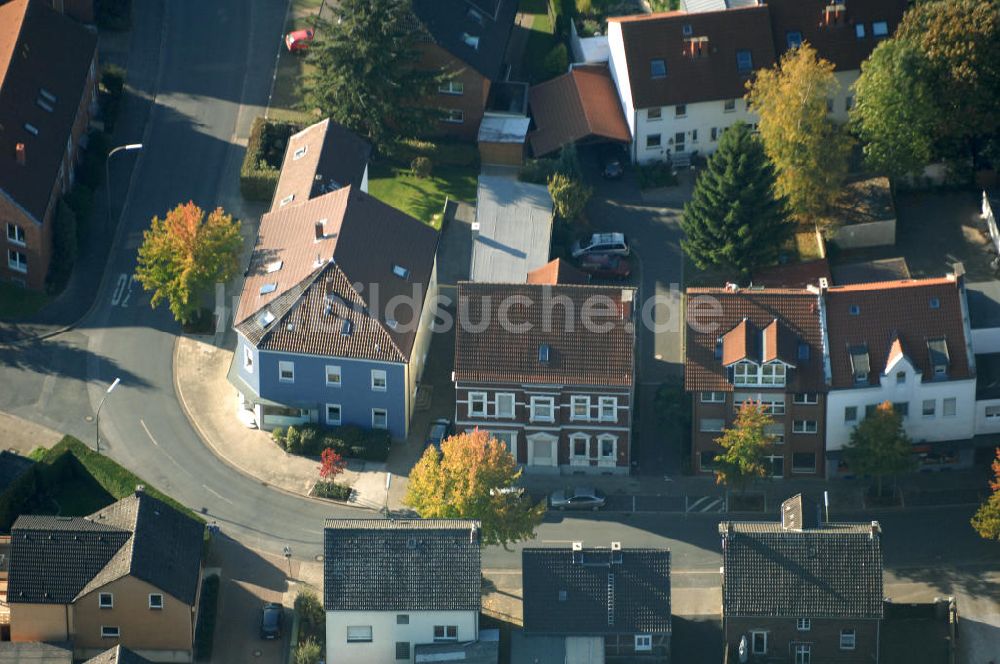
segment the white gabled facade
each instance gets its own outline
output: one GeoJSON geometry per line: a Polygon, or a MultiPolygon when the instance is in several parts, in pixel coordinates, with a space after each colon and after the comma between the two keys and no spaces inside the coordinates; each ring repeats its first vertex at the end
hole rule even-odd
{"type": "Polygon", "coordinates": [[[635,142],[637,120],[636,113],[633,103],[621,24],[613,21],[608,23],[609,68],[618,93],[621,106],[630,132],[633,138],[633,151],[635,142]]]}
{"type": "Polygon", "coordinates": [[[415,645],[422,644],[477,641],[479,633],[479,616],[477,611],[326,611],[326,664],[387,664],[397,662],[414,662],[415,645]]]}

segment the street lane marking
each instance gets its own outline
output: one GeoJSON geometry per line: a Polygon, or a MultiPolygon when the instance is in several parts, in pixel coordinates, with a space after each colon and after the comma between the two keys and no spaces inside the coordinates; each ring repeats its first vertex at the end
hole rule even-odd
{"type": "Polygon", "coordinates": [[[124,291],[128,283],[128,275],[124,273],[121,273],[117,280],[116,286],[111,299],[111,306],[117,306],[120,304],[124,291]]]}
{"type": "Polygon", "coordinates": [[[156,440],[152,435],[144,421],[140,418],[139,420],[140,424],[144,430],[147,435],[153,443],[155,445],[159,447],[159,443],[156,440]]]}
{"type": "Polygon", "coordinates": [[[221,500],[233,505],[234,503],[206,485],[202,484],[203,488],[221,500]]]}

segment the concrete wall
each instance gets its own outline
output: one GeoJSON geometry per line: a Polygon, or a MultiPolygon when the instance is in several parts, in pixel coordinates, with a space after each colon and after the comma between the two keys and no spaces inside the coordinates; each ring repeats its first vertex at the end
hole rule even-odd
{"type": "Polygon", "coordinates": [[[416,644],[434,643],[434,625],[457,626],[457,642],[474,641],[478,639],[478,611],[349,612],[345,611],[326,611],[326,664],[385,664],[393,662],[414,662],[413,650],[416,644]],[[372,630],[372,642],[347,642],[347,626],[370,626],[372,630]],[[396,642],[406,642],[410,644],[410,658],[403,660],[396,660],[396,642]],[[407,616],[407,624],[398,624],[397,618],[400,614],[407,616]]]}
{"type": "MultiPolygon", "coordinates": [[[[872,663],[878,661],[878,637],[879,623],[873,620],[829,619],[800,616],[811,620],[810,631],[797,631],[795,618],[750,618],[728,617],[724,619],[726,642],[731,653],[737,653],[741,637],[746,634],[749,642],[751,630],[767,631],[767,662],[775,664],[791,664],[795,662],[795,645],[808,644],[811,648],[811,662],[818,664],[872,663]],[[855,629],[856,645],[853,650],[840,650],[840,633],[842,629],[855,629]]],[[[756,661],[751,654],[751,661],[756,661]]]]}
{"type": "MultiPolygon", "coordinates": [[[[102,651],[119,644],[134,650],[166,651],[187,654],[180,661],[190,661],[194,634],[194,613],[190,605],[185,604],[152,585],[130,576],[110,583],[78,599],[73,606],[74,646],[77,651],[102,651]],[[120,631],[120,639],[101,638],[101,626],[118,626],[120,631]],[[163,609],[149,609],[149,597],[150,593],[163,594],[163,609]],[[101,592],[113,594],[113,609],[99,608],[99,596],[101,592]]],[[[168,655],[168,661],[178,661],[174,655],[168,655]]]]}
{"type": "Polygon", "coordinates": [[[842,249],[852,249],[879,246],[894,245],[896,240],[896,218],[864,223],[843,225],[837,228],[830,240],[842,249]]]}
{"type": "Polygon", "coordinates": [[[43,641],[67,641],[72,631],[72,609],[69,605],[55,604],[32,604],[10,603],[10,614],[11,640],[20,642],[43,641]]]}

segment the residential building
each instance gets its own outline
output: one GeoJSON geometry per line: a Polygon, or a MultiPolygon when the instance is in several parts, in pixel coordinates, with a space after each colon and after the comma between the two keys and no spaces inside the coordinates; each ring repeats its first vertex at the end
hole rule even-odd
{"type": "MultiPolygon", "coordinates": [[[[64,643],[20,642],[0,641],[0,664],[73,664],[74,660],[72,644],[64,643]]],[[[149,664],[150,660],[140,656],[127,648],[119,645],[111,648],[87,660],[82,664],[149,664]]]]}
{"type": "Polygon", "coordinates": [[[405,439],[430,342],[436,284],[436,251],[439,234],[429,226],[349,185],[298,204],[290,200],[263,216],[234,320],[238,341],[229,380],[238,388],[240,407],[253,411],[258,425],[266,429],[310,422],[333,426],[348,425],[387,430],[394,439],[405,439]]]}
{"type": "Polygon", "coordinates": [[[480,524],[473,520],[421,519],[413,520],[378,519],[328,519],[324,531],[324,606],[326,613],[326,661],[330,664],[382,664],[393,661],[414,662],[414,647],[423,644],[459,644],[478,641],[482,586],[480,524]]]}
{"type": "Polygon", "coordinates": [[[125,647],[119,645],[89,659],[83,664],[149,664],[150,660],[143,657],[125,647]]]}
{"type": "Polygon", "coordinates": [[[546,186],[522,182],[510,177],[480,175],[478,182],[475,221],[472,225],[472,254],[470,262],[470,280],[480,282],[524,283],[529,272],[544,266],[548,262],[553,220],[553,205],[546,186]]]}
{"type": "Polygon", "coordinates": [[[75,658],[89,658],[116,646],[124,646],[152,661],[192,662],[192,648],[202,573],[203,524],[138,488],[135,493],[87,517],[20,516],[12,527],[7,597],[12,641],[72,642],[75,658]]]}
{"type": "Polygon", "coordinates": [[[367,193],[368,187],[368,162],[372,149],[369,143],[338,123],[328,118],[300,131],[289,138],[271,206],[272,212],[290,204],[299,204],[348,185],[367,193]]]}
{"type": "Polygon", "coordinates": [[[780,522],[723,522],[718,525],[722,543],[722,604],[726,662],[761,662],[802,664],[878,662],[880,625],[883,615],[883,558],[880,523],[829,523],[822,519],[817,505],[799,494],[782,504],[780,522]]]}
{"type": "Polygon", "coordinates": [[[508,67],[505,58],[508,40],[513,29],[518,0],[413,0],[413,11],[425,29],[427,40],[421,43],[422,59],[420,63],[421,68],[444,73],[446,80],[439,86],[438,93],[426,103],[442,111],[438,126],[430,131],[471,141],[476,139],[480,124],[486,109],[492,85],[506,79],[508,67]]]}
{"type": "Polygon", "coordinates": [[[722,451],[716,440],[732,424],[741,405],[748,401],[760,402],[775,422],[767,428],[774,441],[766,457],[773,477],[822,476],[824,469],[824,441],[827,385],[824,360],[826,342],[821,317],[821,303],[818,293],[806,289],[742,288],[731,285],[725,288],[687,288],[687,327],[684,389],[693,395],[692,464],[694,472],[711,473],[716,455],[722,451]]]}
{"type": "Polygon", "coordinates": [[[963,269],[942,278],[916,279],[828,287],[823,293],[825,319],[829,336],[829,363],[831,374],[826,432],[828,474],[848,470],[841,465],[841,451],[856,426],[881,403],[890,401],[901,414],[904,428],[913,442],[921,444],[972,438],[975,431],[976,374],[963,269]]]}
{"type": "Polygon", "coordinates": [[[512,661],[521,662],[539,661],[533,655],[539,651],[550,653],[561,650],[565,655],[564,661],[579,664],[657,662],[670,662],[671,632],[671,606],[670,551],[665,549],[639,548],[623,548],[619,542],[612,542],[610,548],[585,547],[577,541],[569,548],[525,548],[522,553],[523,602],[524,630],[512,643],[512,661]]]}
{"type": "Polygon", "coordinates": [[[630,447],[635,386],[633,288],[555,283],[508,284],[463,282],[458,285],[458,310],[454,373],[456,406],[455,421],[459,430],[483,429],[503,442],[528,472],[629,474],[631,459],[630,447]]]}
{"type": "Polygon", "coordinates": [[[757,70],[771,67],[784,53],[806,41],[815,47],[819,56],[833,63],[840,90],[827,102],[831,118],[844,122],[854,102],[851,86],[860,74],[860,64],[881,40],[893,34],[908,4],[906,0],[760,0],[686,0],[684,11],[612,18],[608,24],[609,65],[632,137],[632,158],[639,163],[667,158],[686,159],[689,153],[712,153],[723,130],[738,121],[754,124],[758,120],[743,101],[747,84],[757,70]]]}
{"type": "Polygon", "coordinates": [[[4,260],[0,265],[0,279],[38,290],[43,289],[52,256],[53,227],[60,197],[71,189],[89,120],[96,111],[97,37],[94,32],[57,11],[43,0],[12,0],[0,6],[0,111],[0,223],[3,227],[4,260]]]}

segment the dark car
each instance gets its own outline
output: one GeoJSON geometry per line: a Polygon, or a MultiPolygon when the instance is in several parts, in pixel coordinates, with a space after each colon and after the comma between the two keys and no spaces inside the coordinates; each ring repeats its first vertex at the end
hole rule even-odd
{"type": "Polygon", "coordinates": [[[623,152],[621,148],[617,146],[606,146],[601,152],[601,174],[603,178],[611,180],[616,180],[621,178],[624,173],[624,165],[623,152]]]}
{"type": "Polygon", "coordinates": [[[426,446],[434,446],[440,449],[442,441],[452,434],[452,424],[450,420],[446,418],[441,418],[436,420],[432,423],[425,442],[426,446]]]}
{"type": "Polygon", "coordinates": [[[600,279],[627,279],[631,273],[631,266],[627,257],[610,254],[592,254],[582,257],[580,264],[580,269],[593,277],[600,279]]]}
{"type": "Polygon", "coordinates": [[[283,613],[283,605],[276,603],[268,603],[263,605],[260,629],[260,639],[271,640],[280,639],[282,635],[283,613]]]}
{"type": "Polygon", "coordinates": [[[576,487],[568,489],[556,491],[551,494],[549,501],[551,507],[559,510],[574,509],[584,509],[597,510],[605,505],[606,499],[604,492],[591,487],[576,487]]]}

